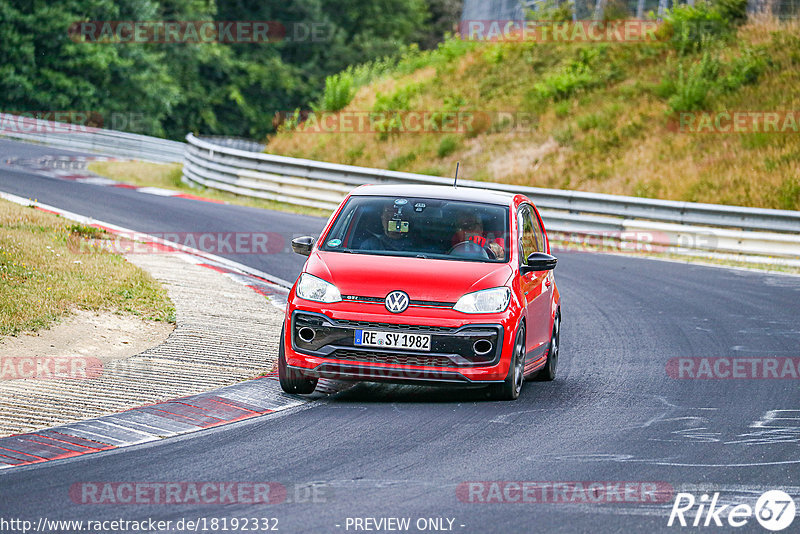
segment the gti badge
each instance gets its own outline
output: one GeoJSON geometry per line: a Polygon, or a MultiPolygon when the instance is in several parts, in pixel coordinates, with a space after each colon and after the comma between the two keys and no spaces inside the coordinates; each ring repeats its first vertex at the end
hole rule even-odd
{"type": "Polygon", "coordinates": [[[387,310],[393,313],[400,313],[406,310],[409,304],[409,297],[404,291],[393,291],[387,295],[385,302],[385,306],[387,310]]]}

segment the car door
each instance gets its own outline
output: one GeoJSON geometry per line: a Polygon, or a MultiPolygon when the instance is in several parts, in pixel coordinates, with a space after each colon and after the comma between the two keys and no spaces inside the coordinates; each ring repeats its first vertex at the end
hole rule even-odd
{"type": "MultiPolygon", "coordinates": [[[[550,339],[550,299],[552,291],[552,284],[550,280],[550,271],[535,271],[521,274],[520,286],[524,295],[527,312],[527,332],[526,339],[529,356],[527,364],[531,364],[541,357],[550,339]]],[[[518,216],[519,241],[521,253],[520,258],[520,266],[527,265],[527,256],[534,252],[545,252],[544,236],[539,219],[530,205],[525,204],[519,209],[518,216]]]]}

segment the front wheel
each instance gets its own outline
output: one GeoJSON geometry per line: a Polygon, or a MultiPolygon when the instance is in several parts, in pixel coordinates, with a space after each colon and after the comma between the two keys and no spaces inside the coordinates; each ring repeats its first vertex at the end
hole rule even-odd
{"type": "Polygon", "coordinates": [[[491,386],[491,397],[497,400],[515,400],[519,397],[524,379],[525,349],[525,327],[521,326],[517,332],[513,353],[508,374],[503,383],[491,386]]]}
{"type": "Polygon", "coordinates": [[[288,367],[285,357],[284,329],[282,328],[280,337],[278,359],[278,368],[279,382],[284,392],[294,394],[310,394],[315,390],[318,378],[307,378],[298,371],[288,367]]]}
{"type": "Polygon", "coordinates": [[[544,381],[551,381],[555,379],[559,353],[560,341],[560,312],[557,312],[554,321],[553,330],[549,347],[547,361],[544,367],[535,375],[535,380],[544,381]]]}

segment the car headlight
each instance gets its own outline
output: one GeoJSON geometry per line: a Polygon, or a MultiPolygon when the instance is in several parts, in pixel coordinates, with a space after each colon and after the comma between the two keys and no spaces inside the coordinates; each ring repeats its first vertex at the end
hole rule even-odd
{"type": "Polygon", "coordinates": [[[311,274],[303,273],[299,279],[296,290],[296,294],[303,299],[326,303],[331,303],[338,302],[342,300],[340,292],[336,286],[311,274]]]}
{"type": "Polygon", "coordinates": [[[461,297],[455,305],[453,309],[460,312],[467,313],[496,313],[504,311],[510,303],[511,293],[508,287],[497,287],[466,294],[461,297]]]}

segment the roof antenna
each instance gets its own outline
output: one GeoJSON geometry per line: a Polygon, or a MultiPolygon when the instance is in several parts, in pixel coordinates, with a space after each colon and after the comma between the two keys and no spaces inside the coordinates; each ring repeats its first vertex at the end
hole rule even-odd
{"type": "Polygon", "coordinates": [[[453,186],[454,188],[457,187],[458,172],[459,172],[460,161],[458,161],[457,164],[456,168],[454,181],[453,186]]]}

